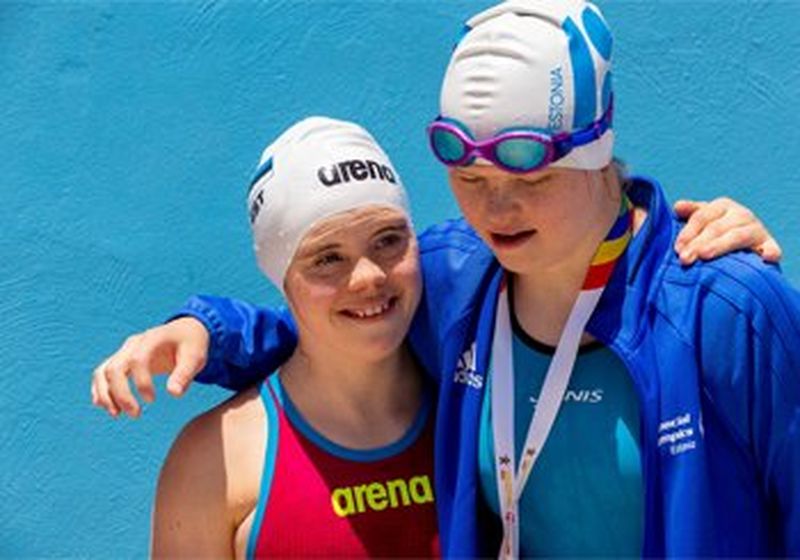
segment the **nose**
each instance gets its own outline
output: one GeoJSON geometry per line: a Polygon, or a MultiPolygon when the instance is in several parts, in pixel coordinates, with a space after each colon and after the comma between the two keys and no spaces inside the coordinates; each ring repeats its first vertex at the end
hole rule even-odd
{"type": "Polygon", "coordinates": [[[353,291],[361,291],[380,287],[384,285],[387,275],[383,268],[368,257],[362,257],[357,260],[352,270],[349,283],[349,288],[353,291]]]}
{"type": "Polygon", "coordinates": [[[517,206],[517,202],[515,198],[512,182],[508,180],[497,180],[486,186],[484,197],[484,202],[487,215],[494,216],[507,213],[514,210],[517,206]]]}

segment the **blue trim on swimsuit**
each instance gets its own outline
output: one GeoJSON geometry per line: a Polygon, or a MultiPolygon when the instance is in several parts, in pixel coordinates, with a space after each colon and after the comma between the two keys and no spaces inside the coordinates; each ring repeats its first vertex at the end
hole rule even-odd
{"type": "Polygon", "coordinates": [[[280,396],[283,408],[291,424],[313,443],[331,455],[347,460],[359,462],[369,462],[383,460],[401,453],[415,442],[425,427],[431,406],[430,392],[426,388],[423,393],[422,404],[413,423],[403,436],[397,441],[386,446],[373,449],[359,450],[344,447],[328,439],[313,428],[303,417],[282,389],[280,382],[276,380],[276,394],[280,396]]]}
{"type": "Polygon", "coordinates": [[[278,444],[279,430],[279,421],[277,409],[266,383],[275,380],[278,375],[272,375],[268,381],[262,382],[259,388],[259,392],[266,412],[267,438],[264,463],[258,501],[255,510],[256,515],[249,533],[246,557],[251,559],[255,558],[255,551],[258,538],[263,522],[263,517],[269,497],[274,474],[278,444]]]}

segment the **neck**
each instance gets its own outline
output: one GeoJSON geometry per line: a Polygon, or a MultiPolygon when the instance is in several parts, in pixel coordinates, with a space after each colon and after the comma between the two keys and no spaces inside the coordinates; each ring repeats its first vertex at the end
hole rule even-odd
{"type": "Polygon", "coordinates": [[[308,423],[324,436],[338,444],[355,449],[373,448],[387,445],[401,438],[416,417],[421,401],[422,381],[419,369],[405,345],[384,359],[371,362],[346,354],[319,356],[319,352],[312,354],[305,351],[302,344],[280,371],[281,381],[289,398],[308,423]]]}
{"type": "MultiPolygon", "coordinates": [[[[533,271],[517,273],[512,276],[513,288],[513,303],[517,321],[526,333],[536,340],[550,346],[556,346],[585,280],[588,269],[598,248],[605,238],[618,215],[619,201],[606,209],[593,233],[586,236],[584,243],[574,249],[568,257],[550,266],[540,267],[533,271]]],[[[591,336],[584,332],[581,340],[582,344],[593,340],[591,336]]]]}
{"type": "MultiPolygon", "coordinates": [[[[575,263],[571,266],[556,267],[530,274],[514,274],[511,280],[513,284],[513,305],[517,321],[524,331],[534,339],[549,346],[556,346],[583,283],[592,256],[584,262],[575,263]]],[[[591,339],[587,338],[581,342],[586,342],[591,339]]]]}

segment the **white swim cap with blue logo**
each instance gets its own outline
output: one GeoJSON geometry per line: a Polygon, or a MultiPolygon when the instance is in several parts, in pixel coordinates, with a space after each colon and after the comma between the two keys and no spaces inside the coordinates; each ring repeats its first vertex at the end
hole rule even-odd
{"type": "MultiPolygon", "coordinates": [[[[551,133],[575,131],[588,126],[602,116],[611,101],[611,62],[612,36],[599,9],[591,3],[580,0],[509,0],[476,15],[467,22],[462,37],[452,53],[441,90],[440,113],[442,117],[455,119],[467,127],[477,141],[483,141],[504,130],[519,127],[541,129],[551,133]]],[[[604,168],[612,160],[613,132],[610,128],[598,140],[576,148],[564,158],[554,162],[552,166],[594,170],[604,168]]]]}
{"type": "Polygon", "coordinates": [[[290,127],[264,150],[248,196],[248,207],[256,257],[260,268],[282,293],[285,274],[303,237],[318,222],[339,213],[368,205],[395,207],[409,216],[407,196],[398,175],[386,154],[367,131],[354,123],[321,117],[309,117],[290,127]]]}

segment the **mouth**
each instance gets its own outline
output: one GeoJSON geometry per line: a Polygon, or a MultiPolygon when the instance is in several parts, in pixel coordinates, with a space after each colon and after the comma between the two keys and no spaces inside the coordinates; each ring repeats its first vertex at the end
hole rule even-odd
{"type": "Polygon", "coordinates": [[[532,238],[536,233],[536,229],[530,229],[508,234],[491,232],[490,236],[494,246],[499,249],[513,249],[522,245],[532,238]]]}
{"type": "Polygon", "coordinates": [[[381,302],[368,306],[343,310],[341,313],[349,318],[361,321],[374,321],[379,320],[393,311],[397,305],[399,298],[394,296],[381,302]]]}

